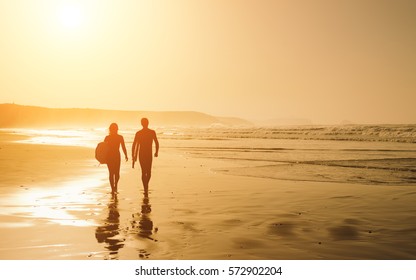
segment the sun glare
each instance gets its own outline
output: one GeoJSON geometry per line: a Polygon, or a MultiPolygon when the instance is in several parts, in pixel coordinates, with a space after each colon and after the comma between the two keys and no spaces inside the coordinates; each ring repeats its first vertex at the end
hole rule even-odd
{"type": "Polygon", "coordinates": [[[64,6],[62,6],[59,10],[58,15],[61,23],[64,27],[69,28],[75,28],[80,26],[83,20],[82,10],[79,6],[72,4],[73,5],[68,4],[64,6]]]}

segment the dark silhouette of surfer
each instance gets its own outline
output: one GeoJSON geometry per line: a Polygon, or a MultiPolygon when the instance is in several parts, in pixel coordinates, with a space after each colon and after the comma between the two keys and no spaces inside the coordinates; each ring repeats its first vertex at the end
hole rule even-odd
{"type": "Polygon", "coordinates": [[[148,128],[149,122],[147,118],[142,118],[141,123],[143,128],[136,133],[132,147],[132,155],[133,161],[132,165],[134,169],[134,164],[137,160],[138,155],[142,173],[142,180],[145,196],[148,192],[149,182],[151,177],[151,173],[153,156],[152,147],[154,141],[156,150],[153,157],[158,157],[159,147],[159,143],[155,131],[148,128]]]}
{"type": "Polygon", "coordinates": [[[127,151],[126,148],[123,136],[118,134],[118,126],[116,123],[112,123],[109,128],[109,135],[105,137],[104,142],[106,142],[108,146],[107,157],[107,165],[109,173],[109,180],[112,191],[113,194],[117,192],[119,177],[120,179],[120,170],[121,158],[119,148],[122,147],[123,152],[125,156],[125,160],[128,161],[127,151]]]}

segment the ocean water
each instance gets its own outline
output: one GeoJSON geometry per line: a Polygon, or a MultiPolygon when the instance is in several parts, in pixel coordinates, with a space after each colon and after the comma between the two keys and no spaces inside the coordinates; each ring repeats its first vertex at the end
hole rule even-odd
{"type": "Polygon", "coordinates": [[[312,126],[259,128],[235,128],[215,127],[200,129],[193,128],[167,129],[161,131],[162,137],[168,141],[172,148],[181,149],[193,156],[209,158],[232,162],[234,167],[221,169],[215,171],[236,175],[270,178],[288,180],[369,184],[374,185],[416,185],[416,125],[349,125],[347,126],[312,126]],[[235,167],[236,162],[239,166],[235,167]]]}
{"type": "MultiPolygon", "coordinates": [[[[229,162],[230,167],[212,171],[236,175],[270,178],[285,180],[351,183],[378,185],[416,185],[416,125],[364,125],[318,126],[262,127],[247,127],[241,128],[217,126],[201,128],[183,127],[155,127],[160,142],[162,155],[164,149],[177,150],[195,157],[223,160],[226,167],[229,162]]],[[[10,132],[27,136],[21,143],[81,146],[93,148],[107,135],[106,127],[92,129],[16,129],[10,132]]],[[[118,132],[124,136],[129,154],[136,129],[122,129],[118,132]]]]}

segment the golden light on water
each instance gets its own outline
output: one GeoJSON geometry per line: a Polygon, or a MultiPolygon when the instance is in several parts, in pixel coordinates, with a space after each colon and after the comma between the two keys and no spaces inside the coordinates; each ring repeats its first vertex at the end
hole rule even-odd
{"type": "Polygon", "coordinates": [[[18,134],[29,136],[29,138],[22,140],[15,141],[19,143],[32,144],[52,145],[67,146],[76,146],[91,147],[95,147],[96,143],[101,139],[101,135],[97,135],[96,133],[90,131],[84,130],[74,130],[70,129],[66,130],[46,129],[40,129],[36,130],[32,129],[15,129],[14,131],[18,134]]]}
{"type": "Polygon", "coordinates": [[[15,193],[3,196],[0,201],[3,206],[1,210],[0,215],[12,215],[20,217],[22,221],[12,222],[0,223],[0,227],[23,227],[32,225],[32,219],[41,219],[49,223],[53,223],[68,226],[93,226],[97,224],[94,218],[105,206],[97,204],[98,196],[103,195],[93,189],[102,184],[102,178],[98,176],[89,178],[80,178],[76,180],[60,184],[58,187],[54,186],[43,188],[27,188],[15,193]],[[79,219],[80,214],[85,219],[79,219]]]}

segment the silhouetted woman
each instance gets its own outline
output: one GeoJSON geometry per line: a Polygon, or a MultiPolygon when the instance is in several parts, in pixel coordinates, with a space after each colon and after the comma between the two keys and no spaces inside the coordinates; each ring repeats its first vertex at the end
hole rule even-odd
{"type": "Polygon", "coordinates": [[[109,179],[112,191],[113,194],[117,192],[117,187],[120,176],[120,169],[121,157],[119,149],[121,144],[123,152],[125,156],[125,160],[128,161],[128,157],[123,136],[118,134],[118,126],[116,123],[112,123],[109,128],[109,135],[105,137],[104,142],[108,143],[107,165],[109,172],[109,179]]]}

